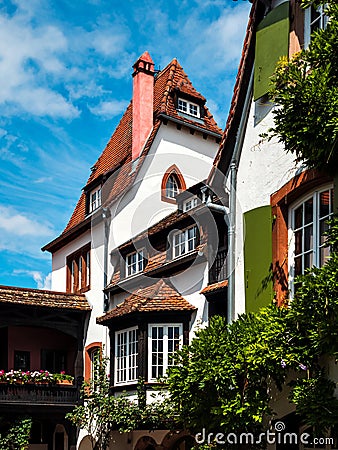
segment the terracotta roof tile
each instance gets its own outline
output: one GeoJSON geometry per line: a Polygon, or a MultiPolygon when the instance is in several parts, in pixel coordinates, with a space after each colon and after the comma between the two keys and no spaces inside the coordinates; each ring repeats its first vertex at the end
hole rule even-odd
{"type": "Polygon", "coordinates": [[[121,303],[103,316],[97,318],[97,323],[103,323],[106,321],[133,313],[137,312],[141,313],[159,311],[193,311],[197,308],[193,306],[183,297],[167,282],[163,280],[160,280],[152,285],[147,287],[138,289],[121,303]]]}
{"type": "MultiPolygon", "coordinates": [[[[204,117],[200,124],[179,115],[175,107],[173,95],[176,90],[180,91],[195,98],[199,101],[204,102],[205,100],[203,96],[195,90],[183,69],[175,58],[170,64],[155,77],[154,88],[154,125],[153,130],[146,144],[138,165],[140,167],[143,159],[150,147],[161,123],[159,116],[162,113],[186,123],[187,125],[192,124],[196,125],[203,130],[216,133],[221,136],[222,131],[217,125],[205,104],[204,107],[204,117]]],[[[98,179],[99,177],[109,173],[117,167],[123,165],[115,179],[111,190],[106,197],[110,201],[118,196],[131,185],[136,175],[137,169],[131,174],[132,123],[132,101],[126,110],[103,152],[93,167],[94,168],[87,182],[86,186],[98,179]]],[[[85,219],[86,207],[86,202],[85,195],[83,192],[64,231],[59,238],[62,238],[63,234],[67,232],[80,223],[85,219]]],[[[53,247],[48,244],[43,249],[53,251],[53,247]]],[[[60,239],[56,238],[53,243],[60,239]]]]}
{"type": "Polygon", "coordinates": [[[212,292],[216,292],[216,291],[228,286],[228,280],[225,280],[223,281],[209,285],[203,289],[203,290],[199,293],[204,294],[212,292]]]}
{"type": "Polygon", "coordinates": [[[68,293],[34,289],[6,286],[0,285],[0,304],[2,303],[22,305],[44,307],[62,309],[67,309],[89,311],[91,308],[84,294],[70,294],[68,293]]]}

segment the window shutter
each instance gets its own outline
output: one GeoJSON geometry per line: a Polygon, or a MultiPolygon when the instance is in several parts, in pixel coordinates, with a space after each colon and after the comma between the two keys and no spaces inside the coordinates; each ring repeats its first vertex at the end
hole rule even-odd
{"type": "Polygon", "coordinates": [[[278,60],[283,56],[288,56],[289,40],[289,0],[270,11],[257,27],[256,38],[255,61],[254,84],[254,100],[256,100],[266,94],[267,94],[270,86],[270,78],[274,73],[278,60]]]}
{"type": "Polygon", "coordinates": [[[244,214],[244,265],[246,308],[246,312],[252,312],[257,311],[260,307],[269,305],[273,298],[273,287],[271,270],[272,262],[272,223],[271,206],[269,205],[250,210],[244,214]]]}

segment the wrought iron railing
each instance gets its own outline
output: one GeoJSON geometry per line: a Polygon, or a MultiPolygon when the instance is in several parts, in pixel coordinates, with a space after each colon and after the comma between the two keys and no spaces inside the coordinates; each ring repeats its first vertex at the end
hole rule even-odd
{"type": "Polygon", "coordinates": [[[0,384],[0,403],[13,404],[37,404],[46,405],[50,404],[67,405],[76,405],[79,401],[79,390],[76,386],[58,385],[44,385],[24,384],[20,385],[14,384],[0,384]]]}
{"type": "Polygon", "coordinates": [[[214,262],[209,272],[209,284],[218,282],[226,280],[227,276],[226,260],[227,254],[227,249],[223,249],[218,251],[214,262]]]}

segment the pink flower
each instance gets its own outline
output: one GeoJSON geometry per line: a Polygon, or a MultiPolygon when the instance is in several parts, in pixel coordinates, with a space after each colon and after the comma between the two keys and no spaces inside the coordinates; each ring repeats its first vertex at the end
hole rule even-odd
{"type": "Polygon", "coordinates": [[[60,374],[64,375],[65,373],[65,371],[61,371],[60,374]]]}

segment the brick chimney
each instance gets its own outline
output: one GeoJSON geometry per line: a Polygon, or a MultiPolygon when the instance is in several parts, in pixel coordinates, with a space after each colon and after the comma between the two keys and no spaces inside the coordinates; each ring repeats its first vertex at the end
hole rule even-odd
{"type": "Polygon", "coordinates": [[[140,57],[133,66],[134,70],[133,75],[133,103],[132,130],[132,159],[133,161],[139,157],[146,140],[150,133],[153,126],[153,101],[154,79],[154,64],[148,52],[146,50],[140,57]]]}

